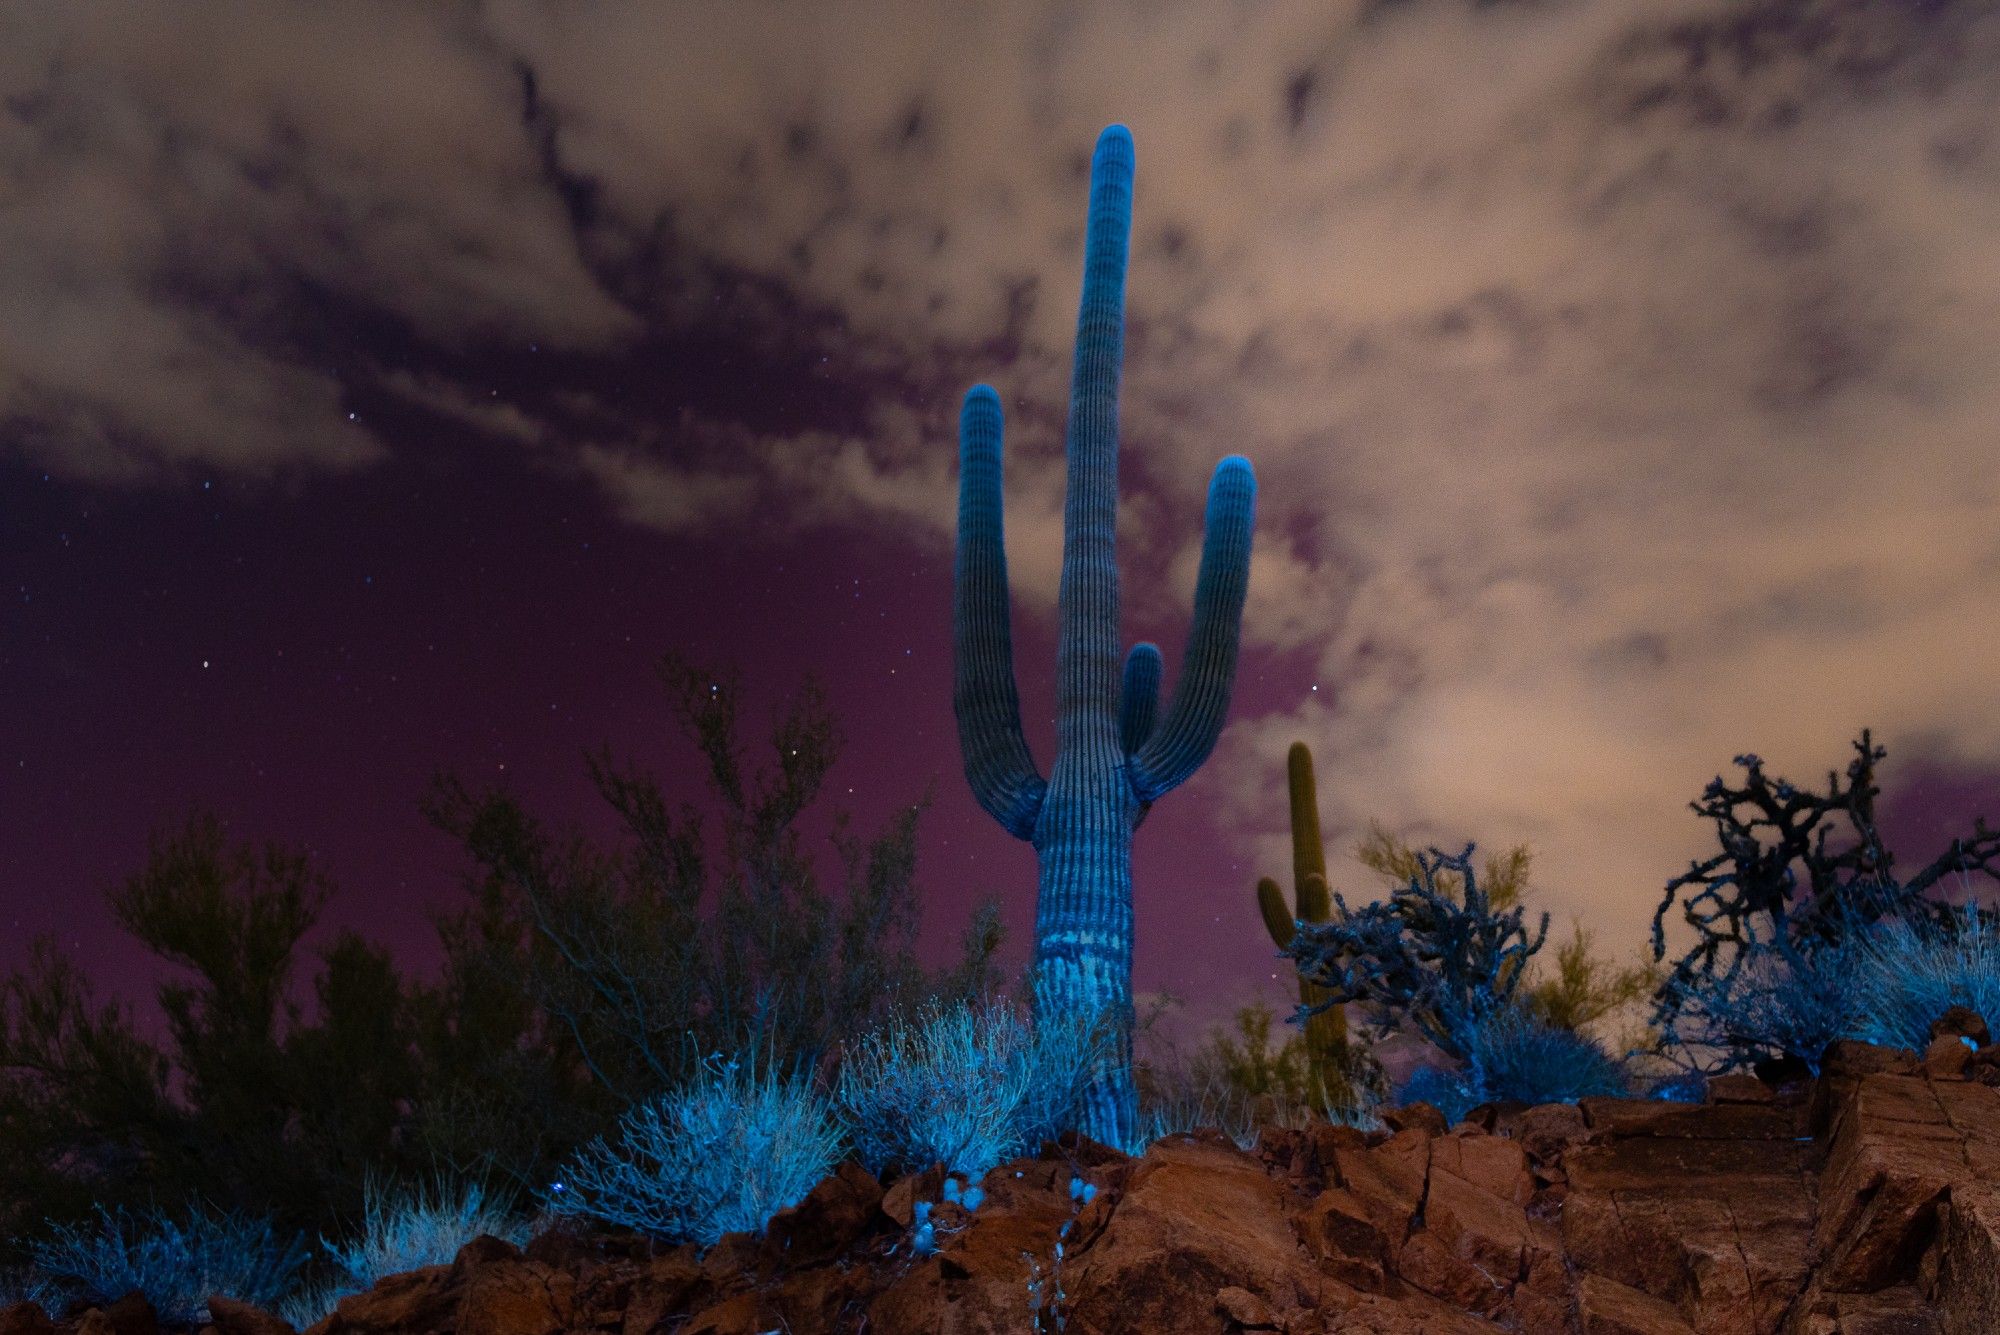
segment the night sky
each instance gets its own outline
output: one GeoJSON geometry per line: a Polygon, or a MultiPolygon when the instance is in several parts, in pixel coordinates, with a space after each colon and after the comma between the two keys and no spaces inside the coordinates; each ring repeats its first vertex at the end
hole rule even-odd
{"type": "Polygon", "coordinates": [[[0,970],[52,932],[114,998],[144,998],[158,975],[112,925],[101,893],[142,864],[148,835],[201,803],[241,836],[306,846],[340,890],[313,942],[353,925],[426,975],[437,960],[424,908],[458,902],[465,862],[417,809],[434,770],[514,786],[542,816],[609,834],[580,755],[600,743],[697,793],[651,666],[669,648],[743,672],[748,740],[807,672],[824,681],[849,740],[829,790],[869,828],[936,782],[920,838],[926,962],[946,963],[977,900],[1004,895],[1011,966],[1028,951],[1035,860],[973,806],[949,708],[958,399],[975,380],[998,386],[1009,411],[1007,516],[1019,679],[1037,760],[1050,764],[1062,443],[1089,151],[1103,124],[1129,124],[1138,150],[1121,462],[1125,638],[1160,641],[1172,675],[1189,615],[1205,479],[1222,454],[1249,455],[1261,481],[1257,543],[1232,720],[1205,769],[1157,807],[1136,840],[1136,988],[1184,997],[1188,1022],[1292,991],[1259,925],[1253,879],[1288,868],[1282,757],[1294,737],[1314,746],[1335,888],[1368,899],[1382,884],[1347,853],[1373,819],[1416,843],[1533,848],[1532,901],[1636,953],[1664,883],[1717,845],[1687,804],[1742,751],[1818,792],[1874,728],[1885,840],[1908,873],[2000,800],[2000,15],[1985,3],[1192,3],[1159,5],[5,6],[0,15],[0,970]]]}

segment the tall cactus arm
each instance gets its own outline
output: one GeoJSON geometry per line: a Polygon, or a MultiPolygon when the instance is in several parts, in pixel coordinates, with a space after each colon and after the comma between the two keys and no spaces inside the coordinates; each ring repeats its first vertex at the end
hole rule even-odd
{"type": "Polygon", "coordinates": [[[1085,238],[1085,267],[1078,319],[1067,433],[1067,482],[1059,600],[1058,725],[1061,747],[1110,748],[1118,743],[1115,701],[1119,684],[1119,582],[1115,551],[1118,459],[1118,400],[1122,362],[1124,293],[1131,223],[1134,155],[1130,131],[1115,123],[1100,134],[1094,154],[1085,238]]]}
{"type": "Polygon", "coordinates": [[[996,391],[982,383],[965,395],[960,424],[960,497],[954,587],[954,704],[967,780],[979,805],[1015,837],[1030,839],[1047,785],[1037,770],[1023,732],[1011,644],[1009,599],[1002,517],[1002,408],[996,391]]]}
{"type": "Polygon", "coordinates": [[[1156,722],[1159,688],[1163,671],[1161,653],[1150,641],[1133,644],[1126,659],[1120,699],[1120,725],[1122,750],[1128,756],[1137,751],[1152,733],[1156,722]]]}
{"type": "Polygon", "coordinates": [[[1294,881],[1299,901],[1299,916],[1309,921],[1323,921],[1327,912],[1325,880],[1326,868],[1316,794],[1316,779],[1311,751],[1303,741],[1294,741],[1288,750],[1287,763],[1289,813],[1294,855],[1294,881]],[[1310,880],[1319,877],[1317,915],[1307,912],[1310,880]]]}
{"type": "Polygon", "coordinates": [[[1242,609],[1247,591],[1255,499],[1255,476],[1247,458],[1230,455],[1218,465],[1208,493],[1203,550],[1198,576],[1193,620],[1183,662],[1166,718],[1132,760],[1130,768],[1136,794],[1141,801],[1151,801],[1185,781],[1210,754],[1224,722],[1237,659],[1242,609]]]}
{"type": "Polygon", "coordinates": [[[1288,948],[1296,931],[1295,921],[1292,910],[1286,905],[1282,891],[1276,879],[1267,876],[1259,879],[1256,889],[1258,903],[1265,926],[1274,943],[1282,950],[1288,948]]]}

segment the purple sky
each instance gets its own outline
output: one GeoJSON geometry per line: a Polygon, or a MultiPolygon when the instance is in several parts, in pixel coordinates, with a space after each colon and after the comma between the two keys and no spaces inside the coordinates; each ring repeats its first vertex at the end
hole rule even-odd
{"type": "Polygon", "coordinates": [[[1295,736],[1315,746],[1335,888],[1367,898],[1382,885],[1346,853],[1373,819],[1417,843],[1534,848],[1531,900],[1634,953],[1665,882],[1715,845],[1686,804],[1742,750],[1819,792],[1864,725],[1884,744],[1882,828],[1907,872],[2000,805],[2000,466],[1990,441],[2000,414],[2000,21],[1977,4],[1476,4],[1424,3],[1168,7],[1141,25],[1106,7],[999,5],[956,18],[830,4],[811,19],[674,7],[27,9],[0,25],[0,592],[0,970],[51,931],[115,997],[144,997],[155,975],[110,924],[101,892],[141,863],[148,833],[201,802],[243,835],[306,846],[341,888],[322,930],[355,925],[425,972],[435,959],[423,908],[453,903],[463,862],[417,811],[432,771],[510,782],[546,817],[606,829],[579,757],[601,741],[670,777],[688,760],[650,666],[669,647],[743,669],[750,739],[806,671],[823,679],[849,738],[829,791],[869,826],[937,780],[921,843],[925,956],[942,964],[978,898],[1005,896],[1011,965],[1026,958],[1034,857],[977,813],[961,776],[948,695],[957,400],[978,379],[1005,395],[1018,669],[1038,759],[1049,763],[1064,406],[1089,146],[1107,121],[1131,125],[1138,151],[1121,526],[1127,639],[1156,638],[1178,664],[1208,472],[1221,454],[1247,453],[1263,484],[1243,662],[1230,726],[1212,760],[1138,835],[1136,987],[1179,994],[1200,1023],[1257,994],[1284,1002],[1250,886],[1287,866],[1282,755],[1295,736]]]}

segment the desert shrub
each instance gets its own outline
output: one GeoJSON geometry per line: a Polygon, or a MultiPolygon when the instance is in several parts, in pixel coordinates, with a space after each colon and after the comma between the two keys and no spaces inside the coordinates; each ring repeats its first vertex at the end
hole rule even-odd
{"type": "MultiPolygon", "coordinates": [[[[1374,1114],[1387,1097],[1381,1071],[1357,1045],[1350,1048],[1357,1074],[1344,1101],[1315,1098],[1307,1082],[1290,1087],[1278,1081],[1255,1093],[1245,1086],[1246,1053],[1213,1026],[1204,1044],[1186,1055],[1175,1044],[1162,1040],[1157,1053],[1136,1065],[1141,1107],[1139,1150],[1161,1137],[1206,1128],[1219,1130],[1245,1151],[1254,1148],[1261,1128],[1269,1126],[1301,1127],[1321,1121],[1373,1130],[1381,1124],[1374,1114]]],[[[1270,1008],[1256,1004],[1238,1012],[1238,1030],[1253,1053],[1268,1026],[1245,1022],[1244,1015],[1270,1016],[1270,1008]]]]}
{"type": "Polygon", "coordinates": [[[44,1274],[32,1266],[12,1266],[0,1270],[0,1311],[26,1301],[36,1304],[52,1317],[59,1315],[63,1299],[55,1284],[44,1274]]]}
{"type": "Polygon", "coordinates": [[[1328,1004],[1357,1003],[1366,1008],[1373,1036],[1406,1024],[1451,1059],[1462,1061],[1469,1057],[1470,1025],[1512,1003],[1529,961],[1547,939],[1548,914],[1544,913],[1536,935],[1525,931],[1521,906],[1498,907],[1478,882],[1469,864],[1474,843],[1454,858],[1433,847],[1428,858],[1418,854],[1418,872],[1388,900],[1350,909],[1341,895],[1334,894],[1334,912],[1326,922],[1303,922],[1287,948],[1303,978],[1323,989],[1330,1001],[1296,1010],[1299,1020],[1328,1004]],[[1447,867],[1460,879],[1441,885],[1438,874],[1447,867]]]}
{"type": "Polygon", "coordinates": [[[1740,954],[1729,970],[1691,976],[1680,986],[1674,1023],[1677,1044],[1687,1053],[1715,1052],[1725,1068],[1784,1058],[1800,1060],[1815,1074],[1826,1046],[1837,1039],[1860,1036],[1866,1021],[1866,1002],[1857,985],[1864,957],[1862,934],[1809,947],[1786,940],[1757,944],[1740,954]]]}
{"type": "Polygon", "coordinates": [[[805,1079],[758,1072],[734,1059],[715,1067],[719,1052],[702,1062],[702,1075],[678,1092],[638,1105],[620,1119],[616,1141],[598,1137],[577,1151],[543,1193],[543,1203],[551,1214],[580,1216],[632,1229],[663,1241],[711,1246],[727,1231],[761,1231],[773,1214],[798,1202],[836,1163],[843,1141],[836,1117],[805,1079]]]}
{"type": "Polygon", "coordinates": [[[510,1215],[503,1202],[488,1199],[481,1184],[472,1183],[455,1190],[441,1180],[425,1188],[395,1188],[371,1177],[364,1190],[365,1203],[360,1232],[339,1244],[322,1236],[320,1245],[333,1271],[325,1280],[292,1294],[277,1309],[295,1328],[303,1331],[333,1310],[341,1297],[368,1290],[386,1276],[451,1262],[460,1248],[480,1235],[492,1235],[523,1246],[529,1238],[529,1222],[510,1215]]]}
{"type": "Polygon", "coordinates": [[[1734,759],[1747,770],[1744,786],[1732,788],[1718,774],[1691,808],[1715,822],[1722,852],[1668,882],[1653,924],[1653,956],[1662,961],[1666,955],[1665,918],[1676,904],[1694,939],[1655,993],[1653,1024],[1663,1046],[1696,1071],[1729,1070],[1774,1055],[1792,1055],[1815,1067],[1827,1040],[1859,1033],[1867,1018],[1853,1011],[1855,948],[1900,920],[1925,941],[1953,914],[1932,892],[1945,875],[1994,871],[2000,836],[1978,819],[1971,838],[1954,839],[1948,850],[1904,881],[1890,876],[1893,858],[1878,840],[1872,767],[1887,753],[1863,729],[1844,791],[1835,773],[1825,798],[1764,776],[1761,757],[1747,753],[1734,759]],[[1845,816],[1858,837],[1854,846],[1833,851],[1828,838],[1834,816],[1845,816]],[[1766,848],[1758,832],[1777,831],[1779,843],[1766,848]]]}
{"type": "Polygon", "coordinates": [[[916,880],[918,824],[929,797],[901,804],[882,831],[864,838],[835,810],[831,842],[842,883],[836,899],[799,826],[819,810],[844,741],[824,689],[808,678],[774,722],[769,734],[771,766],[752,764],[739,725],[740,679],[669,654],[657,665],[693,769],[706,779],[706,806],[672,804],[655,775],[616,763],[608,747],[587,760],[591,782],[619,823],[622,848],[545,828],[514,796],[440,777],[426,803],[431,821],[462,842],[495,898],[494,912],[525,928],[507,959],[512,983],[553,1019],[598,1086],[625,1109],[695,1077],[694,1060],[707,1051],[742,1052],[755,1041],[784,1076],[811,1072],[843,1036],[862,1031],[898,1000],[934,995],[968,995],[981,985],[1000,937],[997,908],[975,924],[961,968],[933,977],[914,958],[922,902],[916,880]]]}
{"type": "Polygon", "coordinates": [[[60,1225],[31,1245],[34,1265],[67,1300],[105,1305],[135,1290],[146,1296],[162,1323],[195,1325],[207,1321],[207,1299],[218,1293],[268,1308],[287,1291],[307,1256],[302,1238],[281,1239],[266,1220],[213,1211],[197,1202],[178,1220],[156,1209],[132,1212],[99,1210],[94,1225],[60,1225]]]}
{"type": "Polygon", "coordinates": [[[1429,1102],[1451,1122],[1461,1121],[1470,1110],[1486,1102],[1573,1103],[1583,1097],[1625,1095],[1632,1085],[1620,1062],[1587,1036],[1549,1024],[1524,1004],[1486,1011],[1454,1025],[1466,1048],[1464,1060],[1455,1071],[1430,1064],[1418,1067],[1398,1092],[1399,1103],[1429,1102]]]}
{"type": "Polygon", "coordinates": [[[912,1026],[899,1015],[863,1036],[843,1058],[834,1100],[862,1164],[878,1174],[891,1167],[917,1171],[936,1162],[975,1181],[994,1165],[1080,1124],[1082,1098],[1095,1063],[1110,1056],[1115,1038],[1109,1025],[1097,1026],[1089,1014],[1028,1021],[1007,1001],[991,999],[977,1006],[922,1006],[912,1026]]]}
{"type": "Polygon", "coordinates": [[[1477,1072],[1487,1100],[1538,1104],[1575,1101],[1588,1096],[1620,1096],[1628,1092],[1629,1082],[1619,1062],[1593,1040],[1572,1030],[1548,1024],[1526,1008],[1500,1011],[1485,1018],[1472,1032],[1469,1066],[1477,1072]]]}
{"type": "Polygon", "coordinates": [[[1859,1015],[1852,1034],[1880,1044],[1922,1051],[1928,1042],[1930,1025],[1953,1005],[1965,1006],[1982,1016],[1990,1028],[2000,1032],[2000,935],[1991,913],[1969,906],[1952,911],[1941,924],[1900,918],[1884,922],[1857,942],[1858,967],[1854,984],[1859,1015]]]}

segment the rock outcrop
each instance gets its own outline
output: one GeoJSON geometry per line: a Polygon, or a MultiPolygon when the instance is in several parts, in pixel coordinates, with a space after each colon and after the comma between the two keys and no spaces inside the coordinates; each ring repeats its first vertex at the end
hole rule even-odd
{"type": "MultiPolygon", "coordinates": [[[[1073,1335],[1498,1335],[1993,1335],[2000,1317],[2000,1051],[1956,1038],[1921,1057],[1848,1043],[1829,1050],[1820,1080],[1773,1088],[1747,1076],[1713,1080],[1703,1105],[1592,1098],[1577,1106],[1487,1107],[1454,1128],[1423,1106],[1397,1111],[1386,1131],[1269,1129],[1248,1153],[1213,1131],[1167,1138],[1136,1160],[1073,1136],[988,1173],[977,1212],[940,1199],[940,1169],[883,1184],[850,1162],[759,1236],[732,1233],[705,1254],[608,1236],[550,1232],[521,1249],[482,1237],[450,1264],[397,1276],[346,1300],[306,1335],[563,1335],[569,1331],[630,1335],[1008,1335],[1061,1328],[1073,1335]],[[926,1201],[936,1247],[919,1255],[910,1225],[926,1201]]],[[[61,1322],[61,1330],[149,1335],[151,1316],[128,1303],[61,1322]]],[[[282,1335],[290,1329],[266,1314],[218,1299],[214,1335],[282,1335]]],[[[0,1332],[49,1335],[37,1312],[0,1311],[0,1332]]]]}

